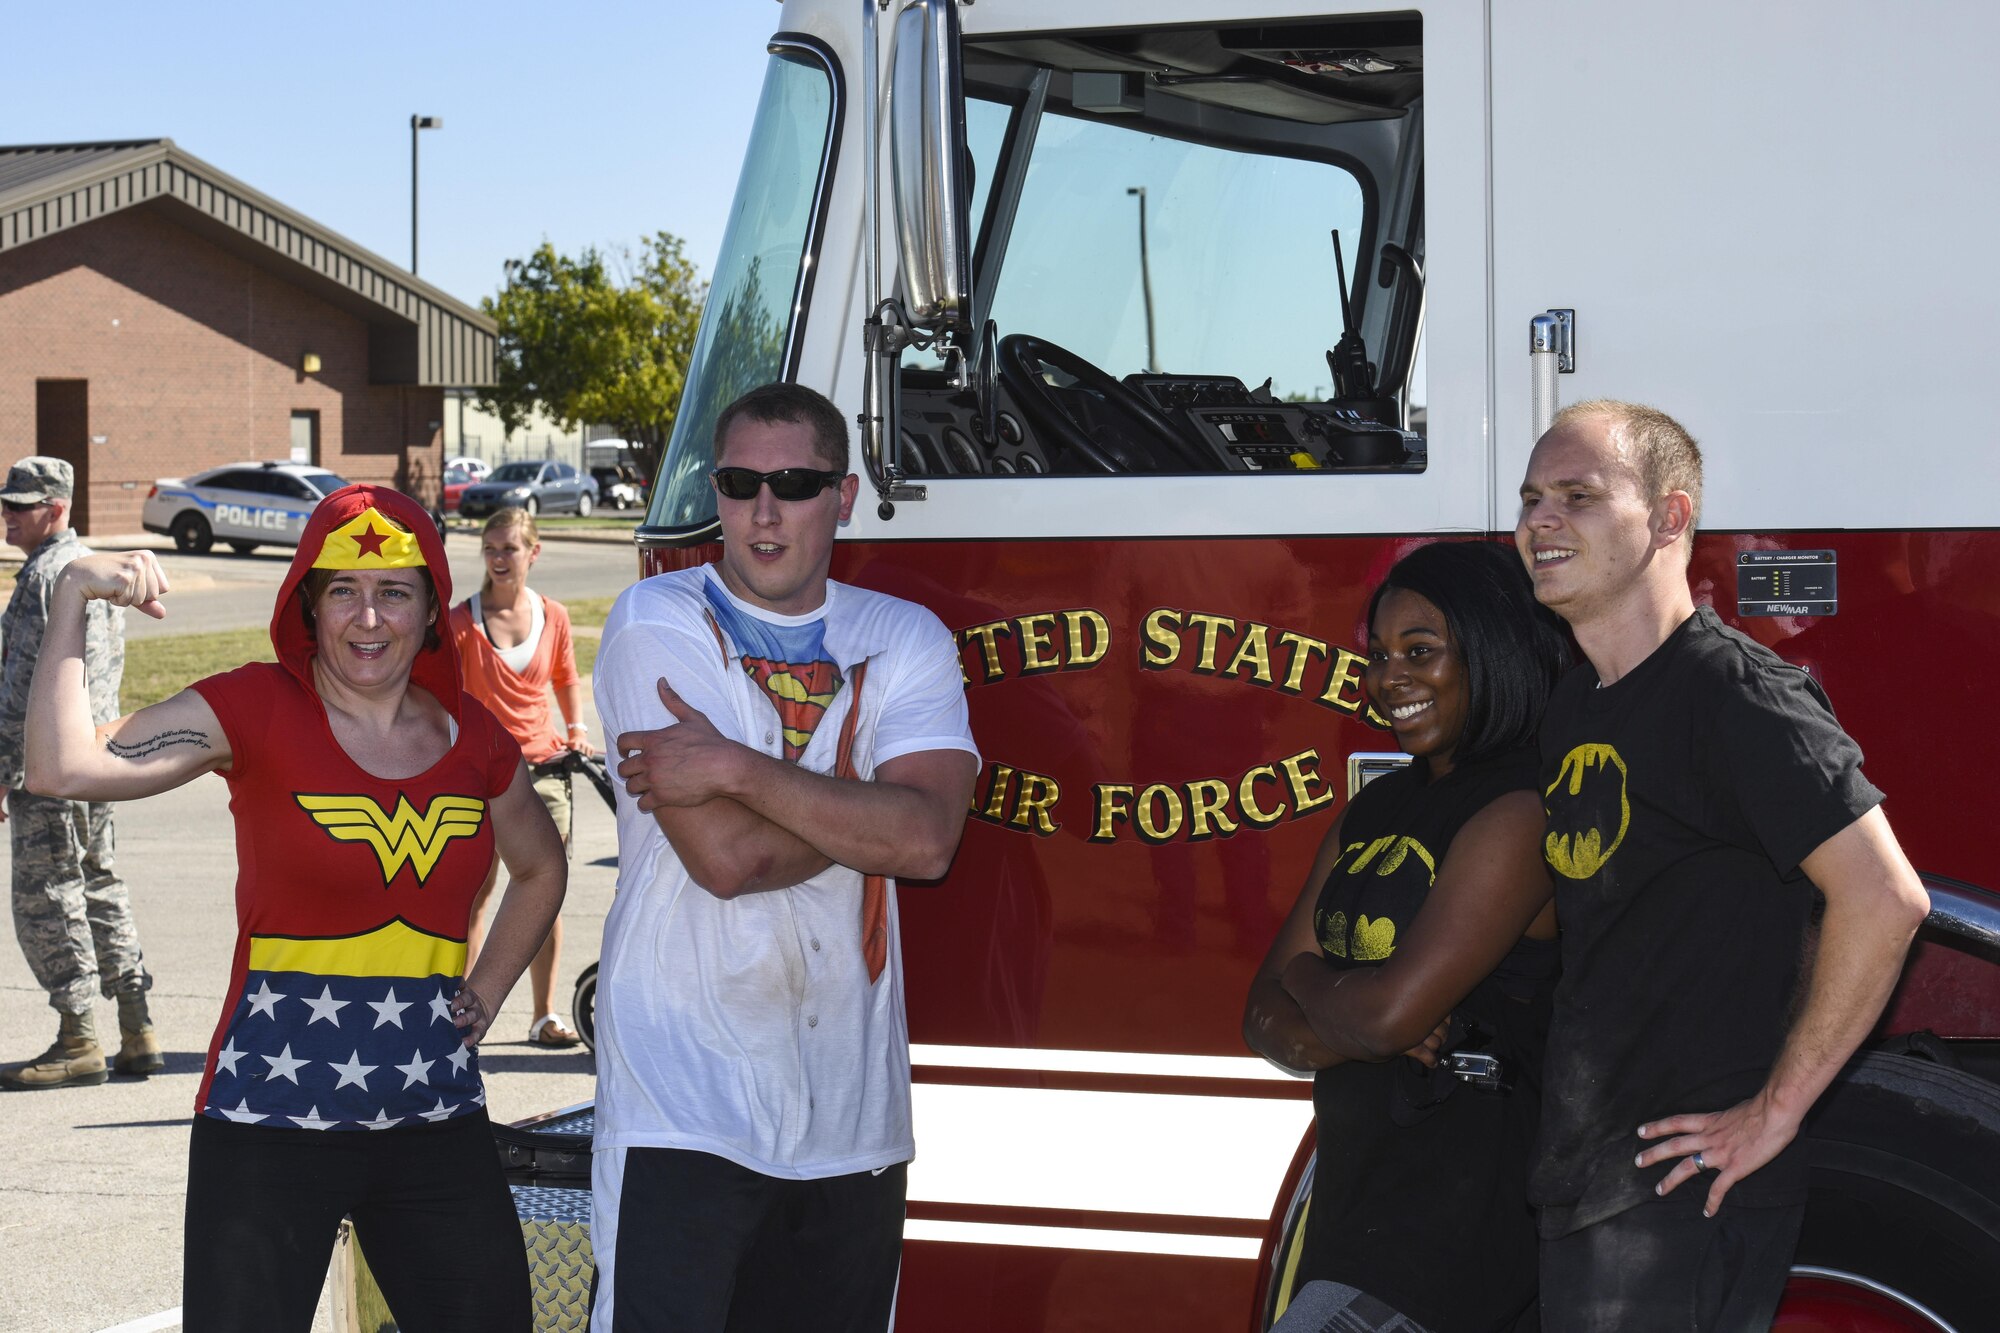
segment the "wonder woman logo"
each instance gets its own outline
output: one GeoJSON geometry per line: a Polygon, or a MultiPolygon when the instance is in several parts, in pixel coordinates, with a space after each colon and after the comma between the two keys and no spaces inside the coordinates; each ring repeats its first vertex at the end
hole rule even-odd
{"type": "Polygon", "coordinates": [[[419,814],[406,797],[400,795],[394,813],[385,812],[377,802],[365,795],[294,794],[299,805],[336,840],[365,842],[374,849],[382,868],[386,888],[406,863],[413,867],[419,885],[426,881],[450,839],[475,836],[484,820],[485,802],[471,797],[444,795],[433,799],[427,812],[419,814]]]}
{"type": "Polygon", "coordinates": [[[843,683],[843,679],[832,661],[818,660],[802,665],[749,656],[742,658],[744,668],[754,682],[771,695],[776,704],[785,736],[786,758],[795,760],[803,752],[843,683]]]}

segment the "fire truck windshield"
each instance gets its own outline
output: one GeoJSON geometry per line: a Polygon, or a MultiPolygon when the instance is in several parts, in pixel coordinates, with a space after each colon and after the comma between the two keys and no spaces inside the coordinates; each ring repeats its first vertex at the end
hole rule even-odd
{"type": "Polygon", "coordinates": [[[823,222],[825,174],[839,120],[833,65],[825,49],[806,39],[773,38],[772,52],[736,195],[687,372],[687,385],[648,517],[648,525],[676,529],[699,525],[713,517],[714,503],[707,481],[714,421],[727,404],[750,387],[786,376],[795,364],[793,316],[810,293],[811,257],[823,222]]]}

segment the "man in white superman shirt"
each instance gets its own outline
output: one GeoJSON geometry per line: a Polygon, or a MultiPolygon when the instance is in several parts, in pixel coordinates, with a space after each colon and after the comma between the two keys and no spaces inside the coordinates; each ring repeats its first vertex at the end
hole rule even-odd
{"type": "Polygon", "coordinates": [[[646,579],[622,595],[607,622],[595,671],[597,704],[621,757],[619,892],[607,921],[598,992],[599,1088],[593,1171],[593,1239],[598,1268],[592,1326],[607,1331],[884,1330],[891,1321],[901,1246],[906,1164],[913,1154],[906,1027],[892,879],[941,877],[956,850],[977,769],[954,637],[927,609],[828,579],[834,535],[856,498],[844,418],[825,397],[796,385],[771,384],[744,395],[718,419],[714,480],[725,551],[715,564],[646,579]]]}

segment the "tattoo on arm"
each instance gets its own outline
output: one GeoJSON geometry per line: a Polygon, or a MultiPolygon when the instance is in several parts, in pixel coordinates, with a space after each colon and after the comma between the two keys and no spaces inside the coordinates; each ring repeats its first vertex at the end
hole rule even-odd
{"type": "Polygon", "coordinates": [[[137,759],[153,755],[175,746],[190,745],[206,750],[211,749],[204,733],[194,729],[173,729],[132,744],[125,744],[115,741],[105,742],[109,751],[120,758],[137,759]]]}

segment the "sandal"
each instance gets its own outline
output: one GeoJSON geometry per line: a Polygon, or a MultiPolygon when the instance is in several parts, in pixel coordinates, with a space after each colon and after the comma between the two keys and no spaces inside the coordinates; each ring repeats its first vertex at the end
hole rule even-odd
{"type": "Polygon", "coordinates": [[[528,1039],[529,1044],[552,1049],[565,1049],[581,1044],[581,1036],[566,1026],[558,1014],[551,1012],[538,1019],[532,1027],[528,1039]]]}

